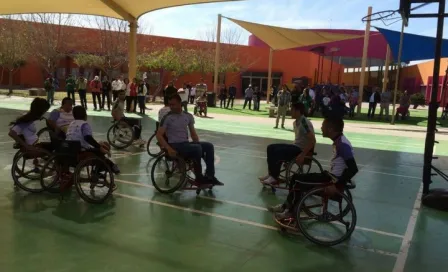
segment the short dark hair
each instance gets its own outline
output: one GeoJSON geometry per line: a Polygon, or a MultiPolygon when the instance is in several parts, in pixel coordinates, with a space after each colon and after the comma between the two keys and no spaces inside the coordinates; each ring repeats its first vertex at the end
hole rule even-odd
{"type": "Polygon", "coordinates": [[[326,117],[324,121],[326,122],[328,126],[330,126],[334,131],[338,132],[343,133],[344,127],[344,122],[342,118],[332,117],[326,117]]]}
{"type": "Polygon", "coordinates": [[[175,94],[171,96],[170,95],[169,100],[175,100],[180,103],[182,102],[182,101],[181,97],[177,94],[175,94]]]}
{"type": "Polygon", "coordinates": [[[291,109],[297,111],[299,111],[303,116],[305,113],[305,108],[304,104],[299,102],[300,103],[295,103],[291,105],[291,109]]]}
{"type": "Polygon", "coordinates": [[[71,99],[72,98],[66,97],[64,98],[63,99],[61,103],[61,105],[63,105],[68,102],[73,103],[71,99]]]}
{"type": "Polygon", "coordinates": [[[73,108],[73,115],[75,120],[85,120],[87,116],[86,110],[81,106],[78,105],[73,108]]]}

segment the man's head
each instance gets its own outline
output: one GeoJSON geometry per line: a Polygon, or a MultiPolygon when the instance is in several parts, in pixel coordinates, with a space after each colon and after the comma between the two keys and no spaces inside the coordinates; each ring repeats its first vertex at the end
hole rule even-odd
{"type": "Polygon", "coordinates": [[[82,120],[86,121],[87,119],[87,114],[85,109],[81,106],[75,106],[73,109],[73,116],[75,120],[82,120]]]}
{"type": "Polygon", "coordinates": [[[322,129],[321,127],[323,137],[329,138],[332,139],[343,133],[344,126],[344,122],[342,118],[336,118],[328,117],[330,118],[325,118],[325,119],[322,124],[322,129]]]}
{"type": "Polygon", "coordinates": [[[73,106],[73,102],[72,101],[69,97],[64,97],[66,98],[63,98],[61,105],[61,109],[66,112],[67,112],[67,113],[72,111],[73,106]]]}
{"type": "Polygon", "coordinates": [[[297,119],[301,117],[301,116],[305,114],[305,107],[303,103],[294,103],[296,104],[292,104],[291,109],[291,114],[292,118],[297,119]]]}
{"type": "Polygon", "coordinates": [[[123,102],[124,101],[125,101],[126,96],[126,92],[124,90],[120,90],[122,91],[119,91],[118,96],[118,100],[123,102]]]}
{"type": "Polygon", "coordinates": [[[180,113],[182,112],[181,97],[177,94],[176,94],[169,98],[169,106],[172,112],[175,113],[180,113]]]}

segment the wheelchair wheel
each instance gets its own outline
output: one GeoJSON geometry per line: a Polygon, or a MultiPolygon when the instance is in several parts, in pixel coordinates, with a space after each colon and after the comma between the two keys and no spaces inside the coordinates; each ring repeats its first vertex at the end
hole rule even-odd
{"type": "Polygon", "coordinates": [[[148,154],[152,157],[156,157],[160,155],[162,152],[162,151],[157,141],[156,134],[153,134],[149,139],[147,143],[147,150],[148,154]]]}
{"type": "Polygon", "coordinates": [[[37,134],[39,142],[43,142],[50,143],[51,141],[51,130],[47,127],[45,127],[38,131],[37,134]]]}
{"type": "Polygon", "coordinates": [[[39,193],[45,190],[41,186],[40,180],[41,172],[45,163],[48,159],[50,155],[48,152],[41,150],[43,151],[21,152],[17,152],[14,159],[11,169],[11,174],[15,185],[25,191],[35,193],[39,193]]]}
{"type": "Polygon", "coordinates": [[[107,133],[107,137],[108,143],[112,146],[117,149],[123,149],[128,147],[131,146],[134,140],[134,132],[131,126],[124,122],[115,122],[109,129],[107,133]]]}
{"type": "Polygon", "coordinates": [[[111,195],[114,188],[114,176],[109,166],[105,160],[97,157],[91,157],[80,161],[75,170],[74,175],[74,183],[78,193],[83,200],[89,203],[98,204],[102,203],[111,195]]]}
{"type": "Polygon", "coordinates": [[[42,188],[46,191],[53,193],[58,193],[62,191],[66,188],[72,186],[72,175],[69,170],[68,166],[64,167],[63,163],[60,162],[64,159],[59,156],[53,154],[46,163],[43,167],[40,180],[42,188]]]}
{"type": "Polygon", "coordinates": [[[296,160],[287,163],[287,166],[285,170],[285,177],[288,184],[290,180],[294,174],[307,174],[311,172],[314,172],[321,173],[324,171],[322,165],[314,158],[307,158],[307,159],[306,163],[302,165],[298,165],[295,161],[296,160]]]}
{"type": "Polygon", "coordinates": [[[178,190],[182,187],[186,180],[186,164],[184,160],[180,157],[174,158],[170,158],[164,154],[162,154],[157,158],[152,167],[151,172],[151,177],[153,185],[160,193],[169,194],[174,192],[178,190]]]}
{"type": "Polygon", "coordinates": [[[306,238],[317,244],[325,246],[333,246],[343,242],[351,236],[355,228],[357,219],[355,207],[346,194],[338,193],[330,198],[325,193],[325,187],[319,187],[306,192],[301,199],[296,211],[296,218],[298,227],[306,238]],[[343,207],[347,207],[347,211],[344,216],[343,207]],[[304,214],[301,212],[306,210],[311,211],[304,214]]]}

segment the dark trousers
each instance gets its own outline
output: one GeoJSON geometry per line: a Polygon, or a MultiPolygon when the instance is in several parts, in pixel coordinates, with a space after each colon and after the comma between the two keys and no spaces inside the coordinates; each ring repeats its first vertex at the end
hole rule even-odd
{"type": "Polygon", "coordinates": [[[259,111],[260,109],[260,100],[259,99],[255,99],[254,102],[254,109],[255,111],[259,111]]]}
{"type": "Polygon", "coordinates": [[[311,173],[307,174],[294,174],[290,182],[289,187],[290,192],[285,203],[285,208],[292,212],[297,206],[301,198],[301,194],[313,188],[313,185],[305,185],[299,182],[314,183],[326,183],[331,181],[331,177],[324,173],[311,173]]]}
{"type": "Polygon", "coordinates": [[[205,162],[206,166],[206,176],[210,177],[214,177],[215,173],[214,160],[214,147],[212,143],[206,142],[196,142],[198,143],[190,142],[185,142],[183,143],[170,143],[170,145],[181,157],[191,159],[194,164],[194,170],[196,178],[202,177],[202,173],[201,158],[203,158],[205,162]]]}
{"type": "Polygon", "coordinates": [[[184,101],[181,103],[183,108],[184,112],[188,112],[188,106],[187,108],[188,104],[188,101],[184,101]]]}
{"type": "Polygon", "coordinates": [[[368,116],[368,118],[374,118],[376,108],[377,104],[376,102],[369,102],[368,116]]]}
{"type": "Polygon", "coordinates": [[[230,96],[228,99],[227,106],[228,109],[230,104],[232,109],[233,107],[235,97],[234,96],[230,96]]]}
{"type": "Polygon", "coordinates": [[[246,107],[247,103],[249,103],[249,109],[251,109],[252,98],[247,98],[246,96],[243,108],[244,110],[246,107]]]}
{"type": "Polygon", "coordinates": [[[140,120],[135,118],[130,118],[124,117],[122,120],[132,127],[134,132],[135,139],[140,139],[141,135],[142,128],[140,120]]]}
{"type": "Polygon", "coordinates": [[[113,102],[117,100],[119,91],[114,90],[113,92],[112,90],[112,100],[113,102]]]}
{"type": "Polygon", "coordinates": [[[126,110],[127,112],[131,112],[131,108],[133,107],[132,112],[136,113],[137,101],[137,96],[126,96],[126,110]]]}
{"type": "Polygon", "coordinates": [[[354,117],[355,111],[356,106],[357,106],[356,104],[352,104],[351,106],[350,104],[349,111],[349,117],[354,117]]]}
{"type": "Polygon", "coordinates": [[[81,106],[87,110],[87,105],[86,94],[86,90],[79,89],[78,92],[80,99],[81,106]]]}
{"type": "Polygon", "coordinates": [[[189,102],[190,104],[194,104],[194,102],[195,96],[189,96],[189,102]]]}
{"type": "Polygon", "coordinates": [[[223,108],[223,106],[226,107],[226,101],[227,97],[222,97],[220,100],[220,108],[223,108]]]}
{"type": "Polygon", "coordinates": [[[286,161],[290,161],[296,157],[301,153],[301,149],[298,146],[290,144],[270,144],[267,148],[267,159],[269,175],[276,179],[279,177],[282,163],[286,161]]]}
{"type": "Polygon", "coordinates": [[[67,97],[71,99],[73,103],[73,105],[76,105],[75,92],[74,90],[67,90],[67,97]]]}
{"type": "Polygon", "coordinates": [[[102,94],[101,109],[104,109],[104,106],[107,98],[107,107],[109,111],[110,109],[111,102],[110,99],[110,93],[109,91],[105,91],[103,90],[102,94]]]}
{"type": "Polygon", "coordinates": [[[145,98],[147,97],[143,96],[138,96],[137,99],[138,97],[138,101],[139,109],[141,114],[145,114],[145,108],[146,110],[145,102],[145,98]]]}
{"type": "Polygon", "coordinates": [[[99,92],[92,92],[93,103],[94,105],[94,109],[97,110],[97,99],[98,101],[98,105],[100,108],[102,103],[101,100],[101,93],[99,92]]]}

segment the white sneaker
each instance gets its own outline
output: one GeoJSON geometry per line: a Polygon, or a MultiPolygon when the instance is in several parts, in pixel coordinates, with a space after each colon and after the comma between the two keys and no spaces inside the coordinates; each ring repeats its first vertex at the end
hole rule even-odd
{"type": "Polygon", "coordinates": [[[285,209],[283,212],[279,212],[275,213],[276,220],[277,219],[279,220],[288,219],[292,217],[292,213],[290,213],[288,209],[285,209]]]}
{"type": "Polygon", "coordinates": [[[261,177],[259,177],[259,180],[262,181],[266,180],[270,177],[269,173],[268,175],[261,177]]]}
{"type": "Polygon", "coordinates": [[[267,207],[268,211],[276,213],[280,213],[284,211],[285,210],[285,206],[282,204],[277,204],[279,205],[271,206],[267,207]]]}
{"type": "Polygon", "coordinates": [[[262,181],[262,183],[268,185],[272,185],[278,182],[277,181],[277,180],[271,176],[268,177],[268,178],[262,181]]]}

